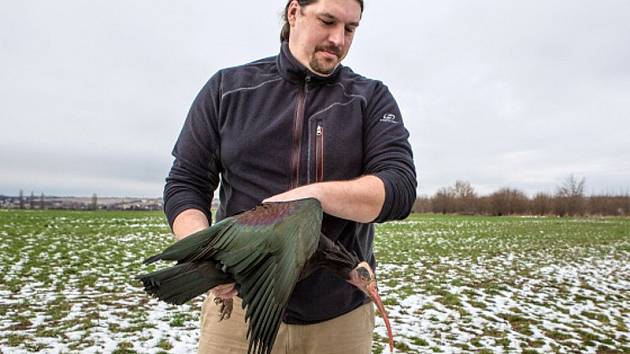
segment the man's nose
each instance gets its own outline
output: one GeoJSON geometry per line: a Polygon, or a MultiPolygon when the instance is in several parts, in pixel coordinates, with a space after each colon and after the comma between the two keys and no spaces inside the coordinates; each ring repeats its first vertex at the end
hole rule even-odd
{"type": "Polygon", "coordinates": [[[336,47],[341,48],[343,47],[345,40],[345,28],[342,26],[337,26],[333,29],[332,29],[329,35],[329,39],[336,47]]]}

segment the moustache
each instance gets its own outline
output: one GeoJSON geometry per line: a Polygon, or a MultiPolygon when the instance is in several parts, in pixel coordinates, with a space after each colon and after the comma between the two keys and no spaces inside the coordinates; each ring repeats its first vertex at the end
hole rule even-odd
{"type": "Polygon", "coordinates": [[[330,52],[334,54],[338,57],[341,57],[341,52],[342,52],[341,48],[337,47],[333,45],[329,45],[327,46],[319,46],[315,48],[317,52],[318,51],[325,51],[330,52]]]}

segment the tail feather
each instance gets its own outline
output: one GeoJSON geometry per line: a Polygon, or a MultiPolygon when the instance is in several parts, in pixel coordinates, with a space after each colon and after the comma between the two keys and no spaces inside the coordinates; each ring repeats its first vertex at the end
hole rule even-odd
{"type": "Polygon", "coordinates": [[[232,277],[218,269],[213,261],[203,261],[205,262],[184,263],[150,273],[137,276],[136,278],[142,281],[146,292],[168,303],[178,305],[182,304],[206,292],[217,285],[228,283],[233,281],[232,277]]]}

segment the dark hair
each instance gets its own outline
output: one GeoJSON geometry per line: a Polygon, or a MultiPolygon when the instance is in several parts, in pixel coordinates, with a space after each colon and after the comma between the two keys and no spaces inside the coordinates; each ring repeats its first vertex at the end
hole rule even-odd
{"type": "MultiPolygon", "coordinates": [[[[284,10],[283,17],[284,24],[281,30],[280,39],[281,42],[288,41],[289,37],[290,30],[290,26],[288,22],[288,10],[289,6],[293,0],[288,0],[284,10]]],[[[304,7],[317,2],[319,0],[297,0],[300,6],[304,7]]],[[[361,14],[364,8],[364,4],[363,0],[356,0],[359,4],[361,8],[361,14]]]]}

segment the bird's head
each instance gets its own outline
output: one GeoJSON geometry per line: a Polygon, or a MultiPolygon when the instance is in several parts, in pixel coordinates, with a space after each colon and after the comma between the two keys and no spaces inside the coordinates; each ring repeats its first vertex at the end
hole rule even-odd
{"type": "Polygon", "coordinates": [[[387,329],[389,339],[390,351],[393,351],[393,337],[390,322],[379,294],[375,275],[371,267],[367,262],[363,261],[358,264],[348,275],[347,281],[364,292],[373,300],[382,316],[387,329]]]}

